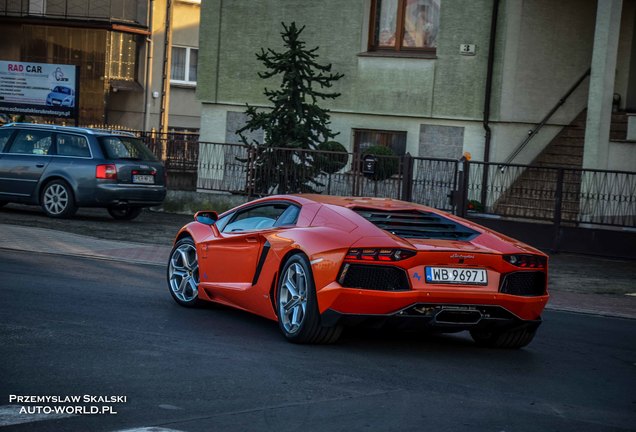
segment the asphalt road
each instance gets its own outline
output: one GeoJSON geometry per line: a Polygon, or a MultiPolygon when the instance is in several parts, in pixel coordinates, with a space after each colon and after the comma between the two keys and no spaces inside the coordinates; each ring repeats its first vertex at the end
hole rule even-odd
{"type": "Polygon", "coordinates": [[[113,404],[117,415],[85,415],[6,426],[10,431],[114,431],[128,428],[153,426],[184,431],[392,431],[420,430],[443,431],[634,431],[636,417],[636,321],[549,311],[535,341],[527,349],[513,351],[478,348],[463,334],[434,337],[411,334],[357,330],[346,333],[339,344],[332,346],[295,346],[284,341],[275,323],[227,308],[213,307],[191,310],[176,306],[168,293],[162,267],[0,250],[0,409],[9,404],[9,395],[123,395],[127,402],[113,404]]]}

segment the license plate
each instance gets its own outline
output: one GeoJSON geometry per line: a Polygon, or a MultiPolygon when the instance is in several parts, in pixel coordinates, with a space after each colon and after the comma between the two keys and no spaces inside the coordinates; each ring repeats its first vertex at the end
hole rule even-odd
{"type": "Polygon", "coordinates": [[[450,267],[425,267],[425,275],[427,283],[458,284],[464,284],[487,285],[487,273],[485,269],[454,268],[450,267]]]}
{"type": "Polygon", "coordinates": [[[132,178],[132,183],[150,184],[154,184],[155,180],[154,176],[150,175],[133,175],[132,178]]]}

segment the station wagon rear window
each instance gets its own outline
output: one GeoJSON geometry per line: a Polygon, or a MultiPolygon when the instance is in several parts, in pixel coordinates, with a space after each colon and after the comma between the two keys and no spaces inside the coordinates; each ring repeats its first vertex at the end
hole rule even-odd
{"type": "Polygon", "coordinates": [[[105,155],[109,159],[121,159],[147,161],[158,161],[155,156],[139,139],[130,137],[110,136],[100,137],[98,139],[105,155]]]}

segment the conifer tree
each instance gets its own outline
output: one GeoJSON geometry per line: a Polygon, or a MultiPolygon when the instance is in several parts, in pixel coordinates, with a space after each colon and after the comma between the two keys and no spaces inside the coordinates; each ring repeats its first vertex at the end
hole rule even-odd
{"type": "Polygon", "coordinates": [[[237,131],[243,143],[255,146],[256,157],[255,162],[254,189],[259,194],[302,192],[312,192],[319,183],[314,179],[320,172],[314,153],[301,150],[314,150],[321,144],[337,136],[330,129],[329,111],[317,105],[317,101],[325,99],[334,99],[341,94],[327,91],[336,81],[343,77],[343,74],[331,72],[331,64],[322,65],[317,62],[319,46],[308,50],[304,41],[299,38],[305,26],[298,28],[294,21],[288,26],[283,22],[282,37],[285,49],[280,52],[263,48],[255,55],[267,70],[258,74],[261,79],[280,77],[281,83],[278,89],[265,89],[264,93],[273,106],[272,110],[260,110],[255,107],[247,105],[246,114],[248,118],[246,125],[237,131]],[[264,131],[264,143],[252,142],[242,134],[246,131],[252,132],[260,129],[264,131]],[[275,148],[295,149],[282,151],[275,148]]]}

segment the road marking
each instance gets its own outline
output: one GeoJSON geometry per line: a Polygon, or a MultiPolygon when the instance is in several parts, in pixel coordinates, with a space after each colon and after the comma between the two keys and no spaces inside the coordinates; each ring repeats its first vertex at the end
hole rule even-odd
{"type": "Polygon", "coordinates": [[[183,432],[183,431],[158,427],[140,427],[142,428],[137,428],[121,430],[113,431],[114,432],[183,432]]]}
{"type": "Polygon", "coordinates": [[[183,408],[176,406],[168,404],[161,404],[157,406],[162,409],[171,410],[183,410],[183,408]]]}
{"type": "Polygon", "coordinates": [[[58,413],[52,413],[48,414],[42,413],[29,414],[25,413],[20,413],[20,409],[24,408],[20,405],[5,405],[0,407],[0,427],[8,426],[27,423],[42,421],[65,418],[74,417],[74,414],[58,413]]]}
{"type": "Polygon", "coordinates": [[[624,295],[629,296],[636,297],[636,293],[627,293],[624,295]]]}

